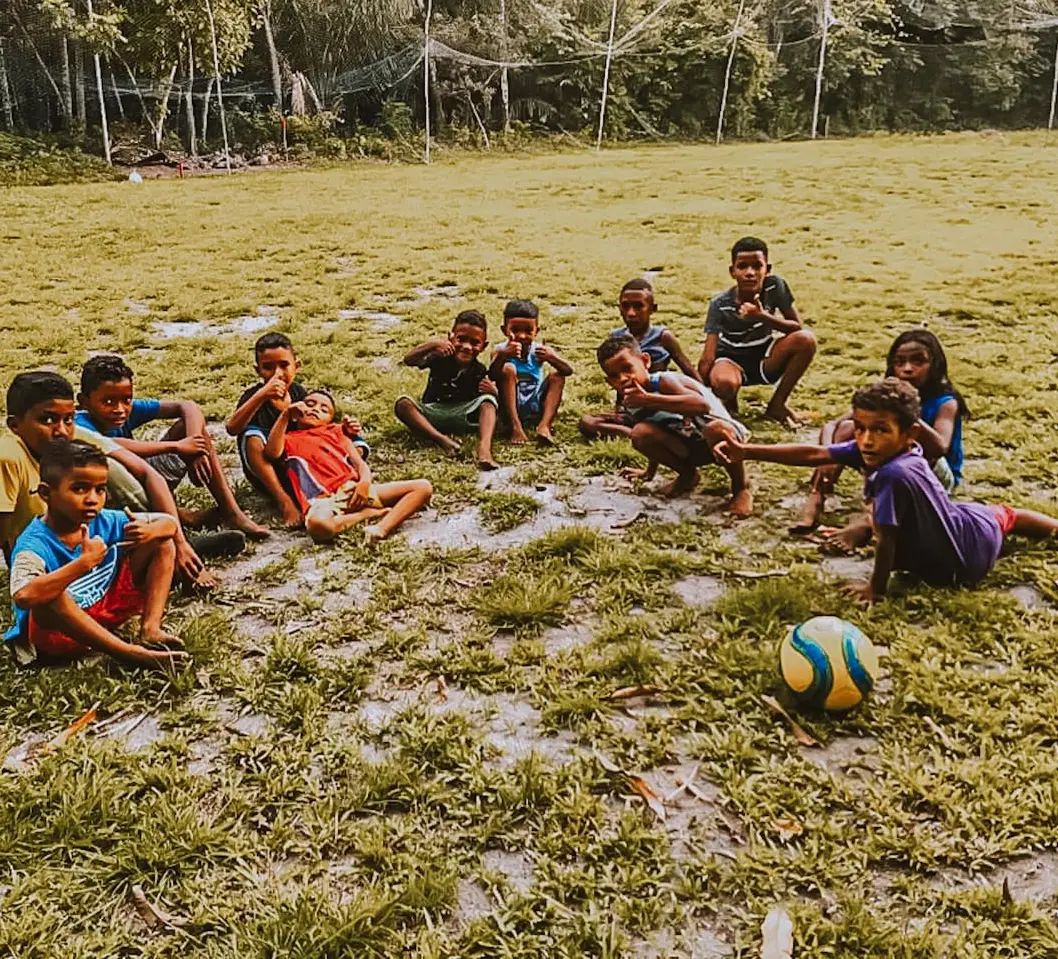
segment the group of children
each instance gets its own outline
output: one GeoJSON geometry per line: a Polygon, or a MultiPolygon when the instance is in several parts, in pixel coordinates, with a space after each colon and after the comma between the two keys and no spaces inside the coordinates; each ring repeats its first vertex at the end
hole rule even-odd
{"type": "MultiPolygon", "coordinates": [[[[892,570],[909,570],[930,584],[973,585],[990,569],[1008,532],[1054,538],[1058,520],[1029,511],[954,502],[949,497],[961,481],[963,399],[950,382],[943,347],[928,329],[909,330],[889,350],[885,379],[855,391],[850,412],[822,428],[819,446],[750,444],[748,431],[737,419],[742,386],[775,385],[765,415],[790,428],[799,423],[787,400],[815,354],[815,339],[800,319],[789,285],[771,271],[766,243],[747,236],[733,246],[729,271],[735,284],[710,302],[701,357],[694,366],[671,330],[653,322],[657,308],[652,287],[644,278],[628,281],[618,297],[622,321],[596,350],[597,361],[615,396],[614,409],[582,416],[578,429],[587,440],[626,437],[648,461],[628,475],[651,480],[660,464],[677,474],[661,492],[675,496],[695,488],[700,467],[714,463],[728,472],[732,495],[727,509],[736,518],[750,515],[754,503],[743,462],[757,460],[814,467],[809,496],[793,533],[817,536],[848,550],[876,538],[874,574],[853,590],[867,602],[884,596],[892,570]],[[866,513],[842,529],[820,527],[827,497],[846,465],[865,474],[866,513]]],[[[179,639],[162,629],[162,616],[174,577],[206,589],[214,585],[201,557],[241,551],[246,538],[263,539],[270,531],[247,516],[235,500],[198,405],[188,400],[135,398],[133,371],[116,355],[100,355],[85,362],[76,401],[72,385],[56,373],[33,372],[16,375],[7,393],[7,435],[0,437],[0,544],[8,564],[15,620],[6,637],[21,663],[67,660],[96,650],[135,665],[169,668],[185,657],[179,639]],[[216,506],[198,511],[178,509],[172,493],[184,479],[209,491],[216,506]],[[136,438],[137,428],[158,419],[171,423],[159,440],[136,438]],[[139,642],[124,641],[115,630],[136,614],[140,616],[139,642]],[[226,533],[188,537],[185,529],[230,526],[226,533]]],[[[254,344],[257,383],[245,390],[228,422],[247,481],[272,501],[285,527],[303,527],[316,543],[363,523],[368,542],[383,539],[430,501],[433,486],[425,479],[376,484],[369,462],[370,449],[358,420],[338,415],[334,397],[326,388],[306,389],[297,379],[301,364],[288,337],[268,332],[254,344]]],[[[572,365],[539,337],[539,313],[529,300],[511,300],[504,309],[501,340],[492,346],[487,367],[479,358],[489,348],[487,319],[474,309],[459,312],[448,335],[428,340],[406,353],[404,364],[428,371],[422,400],[400,396],[394,412],[414,435],[457,457],[461,433],[477,435],[476,460],[482,470],[497,469],[492,446],[500,422],[514,443],[555,444],[553,428],[572,365]]]]}

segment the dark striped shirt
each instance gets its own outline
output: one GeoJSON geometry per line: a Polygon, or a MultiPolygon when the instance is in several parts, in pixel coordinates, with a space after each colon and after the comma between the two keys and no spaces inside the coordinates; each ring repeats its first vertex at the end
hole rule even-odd
{"type": "MultiPolygon", "coordinates": [[[[747,320],[740,318],[736,287],[732,287],[711,299],[705,329],[706,335],[718,333],[721,349],[736,350],[758,347],[769,342],[773,335],[773,327],[760,317],[752,317],[747,320]]],[[[765,278],[760,296],[761,304],[766,311],[784,313],[793,305],[794,297],[787,284],[780,276],[772,274],[765,278]]]]}

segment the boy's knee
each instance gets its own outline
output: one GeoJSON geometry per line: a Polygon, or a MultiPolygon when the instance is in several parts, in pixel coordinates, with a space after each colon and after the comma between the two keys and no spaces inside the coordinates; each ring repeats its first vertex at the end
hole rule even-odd
{"type": "Polygon", "coordinates": [[[331,541],[336,535],[332,525],[324,518],[310,512],[305,519],[305,527],[306,531],[314,543],[325,543],[331,541]]]}
{"type": "Polygon", "coordinates": [[[810,329],[803,328],[787,335],[792,339],[791,346],[795,348],[799,351],[813,356],[817,347],[817,340],[814,333],[810,329]]]}
{"type": "Polygon", "coordinates": [[[403,419],[407,416],[411,409],[414,405],[412,400],[408,397],[402,396],[395,401],[394,412],[398,418],[403,419]]]}
{"type": "Polygon", "coordinates": [[[649,423],[638,423],[632,429],[630,435],[630,439],[634,448],[638,451],[642,452],[645,447],[651,445],[656,435],[654,425],[649,423]]]}
{"type": "Polygon", "coordinates": [[[598,434],[596,417],[588,415],[583,415],[578,422],[578,430],[585,439],[592,439],[596,438],[598,434]]]}
{"type": "Polygon", "coordinates": [[[500,370],[501,379],[505,381],[517,380],[517,371],[513,364],[509,363],[505,363],[500,370]]]}

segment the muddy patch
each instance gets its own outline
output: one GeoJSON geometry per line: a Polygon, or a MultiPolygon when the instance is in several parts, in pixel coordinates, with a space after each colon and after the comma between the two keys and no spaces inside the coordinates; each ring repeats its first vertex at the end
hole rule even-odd
{"type": "Polygon", "coordinates": [[[685,577],[675,582],[672,587],[673,591],[688,606],[704,607],[713,604],[725,594],[726,588],[723,582],[716,577],[703,575],[685,577]]]}
{"type": "Polygon", "coordinates": [[[501,875],[513,890],[519,893],[526,893],[531,887],[534,880],[534,868],[532,863],[523,853],[504,850],[488,850],[482,856],[483,868],[489,872],[501,875]]]}
{"type": "Polygon", "coordinates": [[[840,579],[857,580],[869,579],[873,569],[873,559],[856,556],[827,556],[822,559],[820,566],[829,575],[840,579]]]}
{"type": "Polygon", "coordinates": [[[338,310],[338,317],[340,321],[358,321],[365,320],[369,322],[371,329],[378,330],[390,329],[403,323],[404,317],[387,311],[354,308],[338,310]]]}
{"type": "Polygon", "coordinates": [[[1049,610],[1050,606],[1042,594],[1034,587],[1026,584],[1015,586],[1008,590],[1009,593],[1023,609],[1030,611],[1049,610]]]}
{"type": "Polygon", "coordinates": [[[125,299],[123,304],[129,316],[147,316],[151,312],[150,307],[146,302],[129,299],[125,299]]]}
{"type": "Polygon", "coordinates": [[[280,317],[280,311],[278,307],[267,305],[258,306],[256,314],[239,316],[230,321],[222,323],[212,323],[201,320],[175,321],[171,322],[161,321],[155,322],[152,327],[154,335],[161,339],[198,338],[229,335],[248,335],[253,334],[276,324],[280,317]]]}

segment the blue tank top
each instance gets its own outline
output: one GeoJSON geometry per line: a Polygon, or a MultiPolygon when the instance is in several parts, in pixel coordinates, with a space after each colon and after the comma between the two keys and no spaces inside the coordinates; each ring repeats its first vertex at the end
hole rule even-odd
{"type": "MultiPolygon", "coordinates": [[[[962,416],[957,413],[954,424],[952,437],[948,452],[945,457],[952,471],[957,485],[961,483],[964,457],[962,430],[962,416]]],[[[949,401],[957,399],[953,393],[945,392],[934,397],[921,400],[921,417],[923,421],[932,427],[939,411],[942,406],[949,401]]]]}
{"type": "MultiPolygon", "coordinates": [[[[666,330],[664,326],[651,325],[642,338],[638,340],[640,347],[644,353],[648,354],[651,359],[650,372],[666,371],[671,359],[671,355],[666,347],[662,344],[661,339],[666,330]]],[[[624,335],[632,335],[626,326],[612,331],[611,336],[624,335]]]]}

